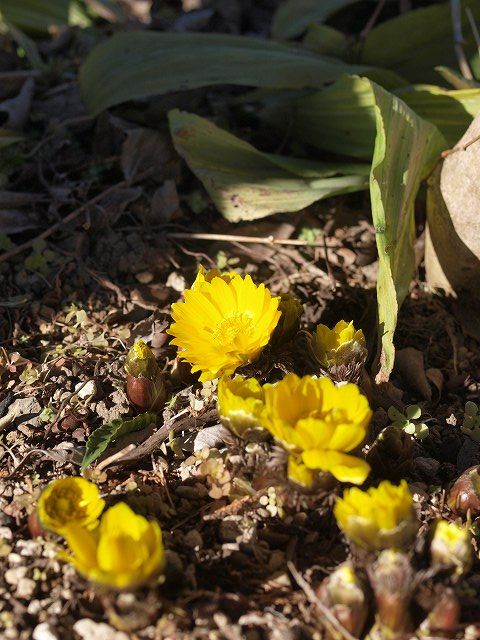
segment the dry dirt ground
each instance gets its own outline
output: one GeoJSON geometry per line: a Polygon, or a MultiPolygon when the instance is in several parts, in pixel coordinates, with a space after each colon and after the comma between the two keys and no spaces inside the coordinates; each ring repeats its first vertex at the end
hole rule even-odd
{"type": "MultiPolygon", "coordinates": [[[[130,105],[94,119],[84,113],[74,71],[92,43],[76,30],[40,44],[58,62],[50,78],[37,82],[27,128],[34,141],[26,148],[8,147],[1,152],[0,237],[4,249],[0,262],[0,637],[26,640],[158,638],[295,639],[321,637],[321,615],[288,568],[291,562],[313,588],[350,552],[332,517],[335,490],[302,496],[282,482],[282,457],[270,442],[246,449],[219,430],[212,384],[199,384],[177,360],[166,333],[170,306],[195,277],[198,265],[234,268],[268,285],[274,293],[291,291],[306,305],[303,327],[351,319],[364,330],[372,357],[375,349],[375,280],[377,267],[374,230],[371,225],[368,194],[334,198],[292,215],[279,215],[257,223],[230,225],[214,210],[202,188],[175,153],[159,117],[173,104],[188,104],[190,109],[225,108],[225,92],[207,90],[130,105]],[[141,431],[116,444],[87,475],[98,483],[109,505],[122,498],[140,513],[158,518],[164,533],[169,562],[164,585],[132,595],[100,593],[56,557],[56,537],[32,538],[27,521],[43,486],[57,476],[77,474],[85,441],[95,428],[111,419],[134,413],[125,396],[123,363],[128,348],[138,337],[148,341],[169,379],[169,397],[161,430],[141,431]],[[305,240],[302,246],[200,240],[175,234],[199,232],[305,240]]],[[[403,451],[389,451],[380,473],[407,477],[420,507],[423,524],[413,552],[418,575],[416,616],[420,619],[433,584],[446,585],[446,578],[428,574],[425,547],[427,524],[439,515],[452,518],[445,504],[445,490],[464,469],[480,462],[479,446],[459,430],[465,400],[479,401],[480,360],[477,328],[463,305],[428,290],[422,279],[423,214],[418,210],[418,276],[402,309],[395,342],[400,356],[391,384],[375,392],[370,442],[388,422],[386,411],[391,404],[420,404],[431,433],[424,441],[412,443],[410,460],[403,451]]],[[[265,30],[274,4],[229,2],[209,17],[211,30],[238,32],[265,30]]],[[[479,560],[459,588],[463,605],[459,638],[479,620],[479,560]]],[[[5,36],[0,53],[1,71],[21,71],[22,64],[5,36]]],[[[4,100],[17,94],[22,74],[2,88],[4,100]]],[[[172,2],[170,14],[157,14],[157,20],[178,19],[180,9],[172,2]]]]}

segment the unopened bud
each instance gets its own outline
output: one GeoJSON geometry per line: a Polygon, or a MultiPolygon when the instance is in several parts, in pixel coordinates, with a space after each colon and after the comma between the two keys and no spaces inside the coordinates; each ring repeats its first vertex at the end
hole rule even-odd
{"type": "Polygon", "coordinates": [[[455,573],[458,575],[468,572],[472,563],[472,549],[470,531],[464,526],[443,520],[439,520],[436,524],[430,548],[430,552],[433,564],[440,565],[446,568],[455,569],[455,573]]]}
{"type": "Polygon", "coordinates": [[[280,301],[278,309],[281,313],[280,318],[269,342],[274,346],[279,346],[292,341],[298,332],[300,327],[300,318],[303,312],[303,306],[296,297],[289,293],[285,293],[280,295],[280,301]]]}
{"type": "Polygon", "coordinates": [[[413,576],[413,570],[407,555],[401,552],[390,549],[382,552],[375,563],[369,567],[368,571],[371,585],[374,591],[377,608],[375,628],[376,636],[393,638],[410,632],[412,625],[409,609],[414,587],[413,576]],[[384,628],[385,633],[381,633],[384,628]]]}
{"type": "Polygon", "coordinates": [[[465,516],[469,511],[472,516],[477,516],[480,512],[480,481],[479,466],[475,466],[464,471],[454,484],[451,489],[448,496],[447,503],[449,507],[455,514],[465,516]]]}
{"type": "Polygon", "coordinates": [[[444,588],[433,608],[421,625],[418,631],[418,636],[425,639],[433,637],[450,638],[456,636],[460,622],[461,608],[459,600],[453,589],[449,588],[444,588]]]}
{"type": "MultiPolygon", "coordinates": [[[[368,599],[365,585],[348,562],[336,568],[333,573],[322,582],[318,591],[319,598],[346,630],[356,637],[360,637],[368,615],[368,599]]],[[[327,638],[335,637],[327,629],[327,638]]]]}
{"type": "Polygon", "coordinates": [[[154,355],[150,348],[140,339],[133,346],[128,353],[125,363],[125,370],[127,374],[126,390],[129,401],[143,411],[160,411],[163,409],[166,393],[164,379],[163,375],[159,368],[154,355]]]}

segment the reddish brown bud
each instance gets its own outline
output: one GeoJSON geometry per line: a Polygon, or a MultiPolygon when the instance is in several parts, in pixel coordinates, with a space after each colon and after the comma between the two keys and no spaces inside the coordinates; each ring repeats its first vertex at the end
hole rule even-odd
{"type": "Polygon", "coordinates": [[[461,607],[457,596],[453,589],[447,587],[441,594],[434,607],[420,627],[418,635],[425,638],[434,637],[450,638],[455,636],[460,622],[461,607]]]}
{"type": "Polygon", "coordinates": [[[166,393],[163,375],[158,366],[151,350],[142,340],[136,342],[127,355],[125,364],[125,368],[127,375],[126,388],[127,396],[130,402],[141,410],[159,412],[163,409],[166,393]]]}
{"type": "Polygon", "coordinates": [[[466,516],[468,511],[473,516],[480,514],[480,466],[475,466],[464,471],[451,488],[448,496],[447,503],[451,510],[456,514],[466,516]]]}
{"type": "Polygon", "coordinates": [[[33,510],[28,517],[27,523],[30,534],[32,538],[45,537],[46,531],[42,526],[38,517],[37,510],[33,510]]]}

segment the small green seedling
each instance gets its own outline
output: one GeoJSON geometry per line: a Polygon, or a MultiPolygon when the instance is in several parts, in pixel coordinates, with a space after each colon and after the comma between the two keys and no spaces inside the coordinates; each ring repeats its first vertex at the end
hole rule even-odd
{"type": "Polygon", "coordinates": [[[476,442],[480,442],[480,421],[479,408],[477,404],[471,401],[466,401],[465,407],[463,423],[461,427],[462,432],[468,435],[476,442]]]}
{"type": "Polygon", "coordinates": [[[423,439],[428,436],[429,432],[428,426],[424,423],[419,423],[415,422],[421,417],[421,408],[417,405],[408,405],[405,410],[405,415],[392,406],[388,410],[388,415],[392,422],[392,425],[402,430],[406,433],[413,436],[418,439],[423,439]]]}

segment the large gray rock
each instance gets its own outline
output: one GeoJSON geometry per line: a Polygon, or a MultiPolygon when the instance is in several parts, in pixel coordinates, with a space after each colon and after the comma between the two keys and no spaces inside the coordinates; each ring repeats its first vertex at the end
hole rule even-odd
{"type": "Polygon", "coordinates": [[[463,290],[478,293],[480,286],[480,115],[477,115],[465,134],[457,144],[454,152],[449,154],[432,175],[429,181],[428,204],[428,227],[426,253],[427,281],[433,286],[443,288],[450,292],[459,292],[463,290]]]}

